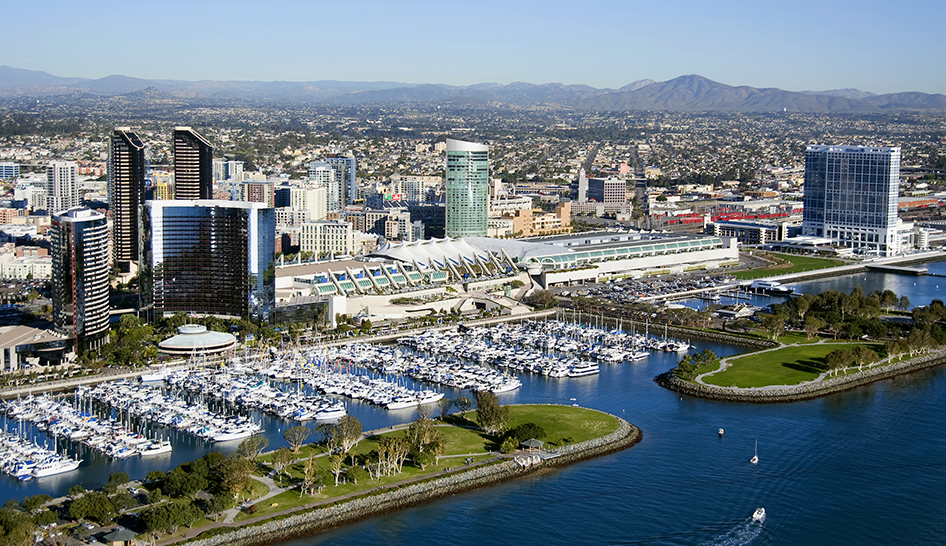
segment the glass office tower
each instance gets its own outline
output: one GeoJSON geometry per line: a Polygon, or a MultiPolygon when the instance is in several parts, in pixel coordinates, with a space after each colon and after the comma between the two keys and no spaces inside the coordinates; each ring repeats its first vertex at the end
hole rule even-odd
{"type": "Polygon", "coordinates": [[[447,139],[446,144],[446,236],[455,238],[471,236],[486,237],[487,232],[489,179],[489,159],[488,146],[469,142],[447,139]]]}
{"type": "Polygon", "coordinates": [[[180,312],[264,321],[271,319],[275,296],[275,210],[262,203],[210,200],[146,201],[143,216],[143,258],[140,268],[142,308],[155,318],[180,312]]]}
{"type": "Polygon", "coordinates": [[[897,147],[819,146],[806,147],[805,165],[804,204],[802,235],[830,238],[855,250],[887,256],[897,253],[901,250],[897,216],[901,149],[897,147]]]}

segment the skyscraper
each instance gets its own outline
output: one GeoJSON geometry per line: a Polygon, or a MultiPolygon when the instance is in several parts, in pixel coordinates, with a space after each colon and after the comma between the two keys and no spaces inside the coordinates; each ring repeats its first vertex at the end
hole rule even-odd
{"type": "Polygon", "coordinates": [[[47,196],[47,208],[51,214],[80,205],[79,200],[76,163],[71,161],[53,161],[48,164],[46,188],[47,196]]]}
{"type": "Polygon", "coordinates": [[[468,236],[487,237],[487,232],[489,179],[489,159],[488,146],[469,142],[447,139],[446,160],[446,237],[464,237],[468,236]]]}
{"type": "Polygon", "coordinates": [[[87,208],[75,207],[55,214],[52,219],[51,239],[52,269],[52,312],[56,329],[62,333],[74,337],[77,351],[94,350],[108,342],[109,330],[109,290],[108,227],[105,215],[87,208]]]}
{"type": "Polygon", "coordinates": [[[145,156],[145,146],[136,134],[129,128],[120,127],[114,130],[109,148],[108,181],[107,192],[113,223],[113,249],[115,263],[124,271],[130,271],[131,263],[139,261],[139,207],[144,203],[145,181],[147,168],[145,156]]]}
{"type": "Polygon", "coordinates": [[[346,155],[333,154],[327,157],[325,161],[332,169],[335,173],[335,181],[338,185],[339,202],[337,208],[330,208],[334,205],[329,202],[329,210],[338,210],[349,204],[353,204],[358,197],[356,179],[356,159],[349,151],[346,155]]]}
{"type": "Polygon", "coordinates": [[[212,200],[146,201],[142,218],[143,232],[143,257],[140,269],[140,287],[144,311],[156,318],[181,312],[266,321],[270,319],[275,296],[275,210],[262,203],[212,200]]]}
{"type": "Polygon", "coordinates": [[[804,205],[802,235],[830,238],[842,244],[862,251],[890,255],[900,252],[899,222],[897,217],[900,161],[901,152],[900,147],[814,146],[807,146],[805,160],[804,205]]]}
{"type": "Polygon", "coordinates": [[[213,147],[209,142],[190,127],[182,126],[174,128],[173,139],[174,170],[175,180],[174,198],[187,200],[204,199],[213,199],[213,147]]]}

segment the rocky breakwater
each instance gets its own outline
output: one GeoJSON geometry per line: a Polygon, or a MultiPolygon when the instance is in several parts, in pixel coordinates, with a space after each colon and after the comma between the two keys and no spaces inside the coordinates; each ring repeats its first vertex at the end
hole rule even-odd
{"type": "Polygon", "coordinates": [[[594,457],[622,450],[639,442],[642,436],[639,428],[618,417],[619,429],[605,436],[560,448],[548,458],[543,458],[537,463],[526,465],[514,459],[502,458],[495,462],[392,488],[371,491],[360,497],[304,511],[250,526],[240,527],[228,532],[188,542],[189,546],[259,546],[276,544],[312,535],[319,532],[381,514],[424,503],[455,494],[499,483],[551,467],[563,466],[594,457]]]}
{"type": "Polygon", "coordinates": [[[807,400],[860,387],[874,382],[893,378],[939,365],[946,364],[946,349],[929,353],[909,360],[876,366],[845,375],[832,377],[793,386],[773,386],[754,388],[722,387],[713,385],[699,384],[680,379],[670,371],[653,378],[657,384],[672,391],[700,398],[723,401],[759,403],[780,403],[807,400]]]}

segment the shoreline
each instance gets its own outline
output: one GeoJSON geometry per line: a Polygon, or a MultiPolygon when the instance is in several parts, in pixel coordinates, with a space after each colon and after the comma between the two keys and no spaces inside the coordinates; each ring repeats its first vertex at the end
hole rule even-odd
{"type": "Polygon", "coordinates": [[[811,383],[792,386],[773,386],[750,388],[726,387],[688,382],[677,377],[670,370],[655,377],[653,382],[670,391],[698,398],[717,401],[752,403],[786,403],[809,400],[850,390],[876,382],[895,378],[946,364],[946,348],[907,360],[867,369],[843,376],[838,376],[811,383]]]}
{"type": "Polygon", "coordinates": [[[296,509],[286,514],[274,514],[259,522],[247,522],[245,526],[212,528],[201,533],[212,532],[212,536],[164,542],[160,544],[187,544],[193,546],[268,546],[315,535],[321,532],[369,518],[409,507],[427,503],[449,496],[501,483],[524,476],[536,474],[548,469],[562,467],[592,458],[609,454],[631,447],[642,439],[641,430],[622,418],[605,412],[599,412],[616,418],[619,423],[618,430],[604,436],[560,448],[556,456],[525,467],[512,458],[437,477],[420,479],[416,482],[378,490],[367,491],[364,495],[340,503],[330,502],[324,507],[296,509]]]}

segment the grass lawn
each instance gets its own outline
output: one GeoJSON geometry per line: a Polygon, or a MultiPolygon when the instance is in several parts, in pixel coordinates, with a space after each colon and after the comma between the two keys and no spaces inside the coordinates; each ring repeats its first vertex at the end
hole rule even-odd
{"type": "Polygon", "coordinates": [[[767,268],[733,272],[733,276],[738,279],[747,280],[806,271],[821,269],[844,265],[844,262],[839,260],[783,254],[772,254],[772,256],[783,259],[786,263],[772,266],[767,268]]]}
{"type": "MultiPolygon", "coordinates": [[[[256,513],[251,515],[241,511],[234,520],[240,521],[296,507],[373,489],[377,487],[409,479],[431,476],[445,469],[462,465],[467,455],[478,453],[485,453],[496,449],[495,441],[480,431],[470,427],[475,425],[475,411],[469,411],[464,417],[454,413],[447,420],[448,426],[437,426],[436,430],[443,435],[446,445],[445,454],[440,459],[439,464],[427,466],[424,471],[407,461],[398,475],[360,481],[357,485],[352,483],[341,483],[337,486],[330,482],[320,494],[300,496],[298,489],[289,490],[259,503],[256,513]]],[[[606,435],[617,430],[619,423],[615,417],[592,410],[569,406],[525,405],[521,406],[510,406],[510,418],[508,429],[530,421],[539,425],[547,432],[546,442],[569,438],[571,444],[606,435]]],[[[288,477],[280,476],[275,480],[283,488],[301,481],[304,463],[300,461],[289,466],[286,472],[288,477]]],[[[366,455],[378,447],[378,437],[369,437],[356,445],[350,452],[357,457],[366,455]]],[[[329,470],[328,457],[318,457],[319,464],[329,470]]],[[[405,431],[387,432],[381,436],[405,436],[405,431]]],[[[474,461],[478,462],[491,458],[492,454],[474,456],[474,461]]],[[[301,459],[309,454],[307,446],[296,456],[301,459]]],[[[322,453],[321,448],[315,448],[317,453],[322,453]]],[[[346,468],[351,461],[346,458],[346,468]]],[[[439,421],[434,422],[438,425],[444,424],[439,421]]]]}
{"type": "MultiPolygon", "coordinates": [[[[824,357],[830,352],[840,347],[838,343],[815,345],[804,345],[796,347],[786,347],[772,351],[749,354],[729,360],[730,366],[724,371],[702,378],[706,383],[724,387],[733,386],[746,388],[773,385],[794,385],[815,379],[824,369],[824,357]]],[[[883,358],[885,354],[882,344],[869,343],[865,344],[883,358]]],[[[844,345],[852,347],[860,343],[849,343],[844,345]]]]}

